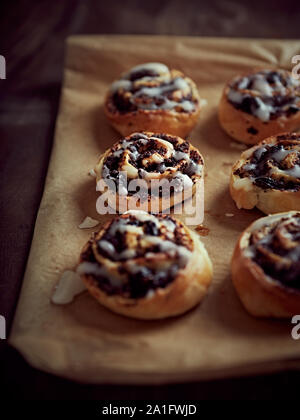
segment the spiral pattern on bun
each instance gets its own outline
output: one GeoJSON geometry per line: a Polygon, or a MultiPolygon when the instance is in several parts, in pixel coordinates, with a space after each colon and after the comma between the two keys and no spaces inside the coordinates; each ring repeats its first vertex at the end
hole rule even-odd
{"type": "MultiPolygon", "coordinates": [[[[112,186],[117,188],[116,198],[124,197],[128,199],[137,192],[136,183],[131,189],[130,180],[140,181],[138,194],[142,203],[150,203],[151,199],[158,202],[157,211],[161,211],[174,205],[195,194],[197,182],[203,181],[203,159],[198,150],[188,142],[178,137],[164,134],[145,133],[135,133],[117,143],[103,155],[95,169],[97,176],[97,184],[101,179],[109,185],[109,181],[113,182],[112,186]],[[170,195],[170,202],[165,202],[162,198],[166,193],[170,195]]],[[[111,194],[115,194],[112,190],[111,194]]]]}
{"type": "Polygon", "coordinates": [[[300,82],[292,77],[290,72],[283,70],[263,70],[256,73],[234,79],[227,94],[228,100],[234,107],[244,112],[255,116],[262,121],[265,122],[283,115],[288,116],[300,112],[300,82]]]}
{"type": "Polygon", "coordinates": [[[262,70],[252,73],[234,78],[225,88],[219,109],[220,123],[228,134],[240,141],[250,144],[254,144],[265,138],[282,131],[291,131],[300,127],[300,81],[293,78],[291,73],[285,70],[262,70]]]}
{"type": "Polygon", "coordinates": [[[292,212],[291,214],[283,215],[269,219],[271,221],[267,224],[264,224],[252,230],[249,240],[249,246],[246,251],[252,258],[263,270],[267,275],[283,284],[285,286],[300,290],[300,213],[292,212]]]}
{"type": "Polygon", "coordinates": [[[200,301],[207,289],[211,276],[211,264],[204,247],[196,235],[181,223],[168,215],[159,215],[155,216],[141,211],[131,211],[125,214],[116,217],[105,225],[100,231],[94,234],[82,251],[77,271],[82,277],[92,295],[103,304],[116,312],[135,317],[146,318],[159,318],[178,314],[185,311],[200,301]],[[189,278],[189,274],[196,274],[196,278],[189,278]],[[197,274],[193,273],[196,265],[197,274]],[[190,295],[193,290],[194,296],[190,295]]]}
{"type": "Polygon", "coordinates": [[[288,317],[299,312],[300,306],[300,213],[295,211],[280,213],[262,218],[253,223],[241,236],[232,259],[232,272],[234,284],[242,301],[251,314],[263,316],[288,317]]]}
{"type": "Polygon", "coordinates": [[[300,134],[294,133],[287,133],[271,137],[265,140],[256,146],[242,153],[241,157],[233,167],[231,178],[231,194],[238,207],[250,209],[256,206],[266,213],[273,213],[290,210],[300,210],[300,134]]]}
{"type": "Polygon", "coordinates": [[[200,100],[196,86],[193,81],[178,70],[170,70],[165,64],[159,63],[144,63],[133,68],[128,72],[123,74],[120,79],[112,83],[110,90],[106,98],[105,107],[105,111],[108,118],[112,125],[123,135],[127,135],[135,131],[148,130],[169,132],[173,134],[185,136],[195,124],[200,110],[200,100]]]}

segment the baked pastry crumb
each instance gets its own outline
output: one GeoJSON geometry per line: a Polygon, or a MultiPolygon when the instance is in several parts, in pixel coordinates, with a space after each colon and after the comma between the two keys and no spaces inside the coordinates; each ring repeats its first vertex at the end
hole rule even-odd
{"type": "Polygon", "coordinates": [[[209,232],[210,234],[210,229],[201,224],[199,225],[198,225],[195,229],[199,235],[204,236],[208,236],[209,232]]]}

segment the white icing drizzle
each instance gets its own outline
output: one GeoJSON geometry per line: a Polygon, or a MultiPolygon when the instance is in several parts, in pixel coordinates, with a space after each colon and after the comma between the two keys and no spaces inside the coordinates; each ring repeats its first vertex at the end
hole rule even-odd
{"type": "Polygon", "coordinates": [[[238,84],[238,88],[242,90],[242,89],[246,89],[249,82],[248,78],[247,77],[243,77],[238,84]]]}
{"type": "MultiPolygon", "coordinates": [[[[293,150],[289,149],[281,149],[271,154],[270,157],[275,160],[275,161],[279,163],[287,156],[293,152],[293,150]]],[[[266,150],[265,147],[264,149],[266,150]]]]}
{"type": "MultiPolygon", "coordinates": [[[[191,187],[195,181],[195,177],[202,175],[203,165],[192,160],[190,156],[190,152],[182,152],[174,149],[173,144],[166,140],[155,137],[148,137],[139,133],[134,133],[132,139],[122,140],[115,151],[110,154],[120,160],[120,167],[119,171],[126,172],[128,179],[141,179],[146,180],[149,189],[151,186],[151,180],[157,179],[161,182],[174,179],[181,183],[182,187],[180,190],[191,187]],[[141,156],[140,147],[144,147],[150,141],[155,141],[156,145],[152,154],[143,158],[142,163],[143,167],[138,169],[129,160],[137,161],[141,156]],[[173,166],[166,166],[164,161],[173,157],[178,164],[173,166]],[[148,171],[147,167],[154,164],[158,165],[155,171],[148,171]],[[186,161],[185,174],[180,173],[180,168],[186,161]]],[[[124,181],[120,172],[117,184],[119,194],[124,196],[128,195],[128,189],[127,180],[124,181]]],[[[111,177],[109,169],[104,161],[102,172],[103,179],[116,179],[111,177]]]]}
{"type": "Polygon", "coordinates": [[[285,170],[286,173],[291,176],[291,177],[298,178],[300,179],[300,166],[298,165],[293,166],[295,167],[285,170]]]}
{"type": "Polygon", "coordinates": [[[228,99],[233,102],[239,104],[241,104],[243,100],[244,96],[241,92],[231,89],[230,89],[227,95],[228,99]]]}
{"type": "Polygon", "coordinates": [[[287,113],[291,107],[295,112],[300,109],[300,81],[295,82],[291,75],[287,72],[282,70],[273,71],[267,70],[263,70],[254,74],[234,80],[229,89],[227,96],[229,101],[236,105],[237,108],[245,112],[249,112],[263,122],[268,122],[273,114],[276,115],[279,111],[279,115],[287,113]],[[284,97],[282,103],[275,98],[284,97]],[[248,100],[248,104],[243,106],[244,100],[248,100]]]}
{"type": "Polygon", "coordinates": [[[109,242],[105,240],[101,240],[98,242],[98,246],[103,250],[109,254],[109,255],[114,256],[116,253],[115,247],[109,242]]]}
{"type": "Polygon", "coordinates": [[[265,77],[261,74],[257,74],[254,79],[252,86],[252,90],[255,90],[259,92],[260,94],[268,96],[272,96],[273,92],[273,90],[269,83],[266,81],[265,77]]]}
{"type": "Polygon", "coordinates": [[[189,155],[186,153],[178,151],[176,151],[173,155],[174,159],[177,161],[179,161],[183,159],[183,160],[187,160],[188,161],[189,159],[189,155]]]}
{"type": "Polygon", "coordinates": [[[101,235],[101,239],[97,241],[97,245],[102,251],[96,262],[83,261],[78,267],[76,272],[80,275],[90,275],[108,280],[111,286],[118,288],[122,287],[129,274],[134,275],[151,276],[154,283],[159,285],[161,280],[165,276],[176,276],[178,271],[186,266],[192,254],[188,247],[175,243],[175,236],[176,222],[169,218],[158,217],[143,211],[132,210],[125,213],[131,217],[119,217],[112,222],[105,233],[101,235]],[[113,244],[109,242],[106,238],[116,235],[117,231],[122,233],[128,247],[118,253],[113,244]],[[158,253],[165,254],[168,258],[164,260],[157,258],[158,253]],[[131,223],[135,220],[141,222],[141,227],[131,223]],[[143,266],[138,262],[142,255],[144,259],[143,266]],[[97,262],[109,258],[107,264],[97,262]],[[121,272],[119,263],[123,268],[121,272]],[[150,273],[149,266],[152,270],[150,273]]]}
{"type": "Polygon", "coordinates": [[[260,160],[262,155],[267,151],[267,148],[263,146],[258,148],[255,151],[256,156],[258,160],[260,160]]]}
{"type": "Polygon", "coordinates": [[[86,261],[84,262],[83,262],[78,266],[76,272],[80,275],[86,274],[87,275],[93,275],[95,276],[102,275],[103,271],[103,267],[96,263],[86,261]]]}
{"type": "Polygon", "coordinates": [[[153,216],[147,212],[143,210],[137,210],[129,209],[131,210],[127,210],[124,214],[130,214],[136,217],[136,216],[141,215],[146,215],[153,216]]]}
{"type": "Polygon", "coordinates": [[[156,110],[160,109],[171,110],[178,108],[186,112],[191,112],[195,110],[195,101],[183,98],[192,94],[192,87],[185,78],[178,76],[172,79],[171,73],[167,66],[161,63],[146,63],[134,67],[128,72],[124,74],[121,79],[116,81],[111,85],[110,92],[113,94],[118,91],[133,92],[130,97],[130,102],[138,108],[143,109],[156,110]],[[131,81],[132,76],[139,72],[150,71],[154,75],[148,75],[131,81]],[[182,95],[182,98],[178,97],[169,98],[167,94],[179,91],[182,95]],[[146,97],[152,100],[142,101],[140,100],[141,97],[146,97]],[[154,99],[159,99],[159,101],[155,101],[154,99]]]}
{"type": "Polygon", "coordinates": [[[123,77],[129,77],[134,73],[145,70],[148,70],[153,71],[159,74],[169,73],[169,69],[165,64],[156,62],[149,62],[151,63],[146,63],[135,66],[136,67],[131,68],[130,72],[126,73],[125,73],[123,77]]]}
{"type": "Polygon", "coordinates": [[[246,163],[248,164],[243,165],[243,169],[247,171],[248,171],[252,170],[256,168],[256,164],[250,163],[246,163]]]}
{"type": "Polygon", "coordinates": [[[255,110],[254,108],[253,114],[262,121],[265,122],[269,120],[270,119],[270,115],[274,110],[274,108],[270,105],[266,104],[258,97],[256,97],[256,102],[258,106],[255,110]]]}
{"type": "Polygon", "coordinates": [[[131,89],[132,83],[128,80],[124,80],[120,79],[122,80],[118,80],[114,82],[113,82],[110,89],[111,93],[114,93],[120,89],[128,90],[131,89]]]}
{"type": "Polygon", "coordinates": [[[97,263],[92,262],[84,261],[77,267],[77,273],[80,275],[91,275],[96,277],[98,276],[102,277],[109,278],[110,283],[114,286],[119,287],[122,285],[122,278],[106,268],[105,266],[101,266],[97,263]]]}
{"type": "Polygon", "coordinates": [[[295,164],[291,167],[286,167],[286,163],[285,161],[290,155],[294,155],[296,153],[300,157],[300,141],[299,145],[295,144],[291,148],[291,144],[286,144],[286,149],[284,142],[279,149],[272,152],[272,147],[276,146],[276,144],[264,145],[255,148],[253,152],[249,153],[245,156],[247,158],[246,162],[239,167],[245,172],[255,171],[256,167],[263,162],[265,152],[270,152],[265,156],[268,162],[266,172],[255,175],[255,173],[250,173],[245,177],[234,177],[234,186],[237,190],[241,188],[248,191],[251,190],[251,186],[256,180],[262,176],[267,177],[271,177],[275,179],[283,178],[287,181],[300,179],[300,164],[295,164]],[[252,160],[255,156],[255,161],[252,160]]]}
{"type": "Polygon", "coordinates": [[[166,219],[164,219],[161,221],[161,225],[164,226],[167,231],[173,233],[175,230],[175,224],[172,222],[166,219]]]}

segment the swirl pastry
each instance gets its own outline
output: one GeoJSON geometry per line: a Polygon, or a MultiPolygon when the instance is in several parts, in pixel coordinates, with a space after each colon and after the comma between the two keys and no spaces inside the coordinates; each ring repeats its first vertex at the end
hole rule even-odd
{"type": "Polygon", "coordinates": [[[290,131],[297,130],[300,126],[300,81],[293,78],[290,72],[283,70],[262,70],[257,72],[242,76],[236,77],[226,85],[219,106],[219,120],[222,127],[230,136],[239,141],[248,144],[255,144],[267,137],[274,135],[283,131],[290,131]]]}
{"type": "Polygon", "coordinates": [[[235,202],[238,208],[252,209],[255,206],[266,214],[294,210],[300,210],[300,134],[294,133],[287,133],[271,137],[243,152],[240,158],[233,167],[231,175],[230,186],[231,195],[235,202]]]}
{"type": "Polygon", "coordinates": [[[242,234],[235,248],[231,265],[233,283],[240,298],[245,307],[252,315],[257,316],[284,318],[298,314],[300,309],[300,212],[293,211],[264,217],[251,224],[242,234]]]}
{"type": "Polygon", "coordinates": [[[94,235],[84,247],[80,257],[80,263],[77,270],[92,295],[102,304],[113,311],[130,317],[144,319],[158,319],[182,314],[200,302],[204,296],[211,281],[212,273],[212,265],[204,246],[196,234],[181,223],[168,215],[161,215],[155,216],[142,211],[132,211],[115,218],[94,235]]]}
{"type": "Polygon", "coordinates": [[[177,70],[170,70],[166,65],[159,63],[146,63],[132,68],[129,72],[122,75],[121,78],[113,83],[107,95],[105,103],[105,113],[112,126],[123,135],[126,136],[136,131],[146,131],[150,130],[158,132],[165,132],[184,137],[190,132],[197,122],[200,111],[200,100],[195,83],[181,72],[177,70]]]}
{"type": "Polygon", "coordinates": [[[97,184],[102,181],[109,186],[105,194],[111,195],[111,202],[115,204],[118,211],[122,213],[126,210],[138,207],[135,198],[138,193],[141,209],[156,213],[161,212],[191,197],[196,191],[197,185],[203,182],[203,159],[199,151],[188,142],[180,138],[166,134],[155,134],[148,132],[135,133],[121,140],[110,148],[100,159],[95,169],[97,184]],[[123,211],[121,203],[126,203],[123,211]],[[134,198],[133,205],[129,204],[134,198]],[[140,190],[137,192],[137,185],[140,190]]]}

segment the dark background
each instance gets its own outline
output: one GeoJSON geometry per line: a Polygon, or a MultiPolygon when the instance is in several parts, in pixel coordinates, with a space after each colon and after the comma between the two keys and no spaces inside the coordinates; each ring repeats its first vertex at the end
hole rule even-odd
{"type": "MultiPolygon", "coordinates": [[[[253,0],[245,2],[236,0],[225,1],[209,0],[202,1],[186,0],[122,0],[36,0],[6,1],[0,0],[0,54],[6,58],[7,68],[7,80],[0,80],[0,298],[0,314],[6,317],[9,329],[11,325],[17,301],[32,237],[35,219],[43,189],[52,143],[61,85],[65,38],[72,34],[152,34],[241,37],[288,38],[300,39],[300,1],[281,1],[253,0]]],[[[80,385],[31,369],[17,353],[0,340],[0,383],[11,397],[18,399],[62,399],[66,398],[105,399],[154,399],[174,398],[221,399],[296,398],[300,383],[300,374],[296,372],[284,372],[272,375],[153,387],[145,386],[98,386],[80,385]]]]}

